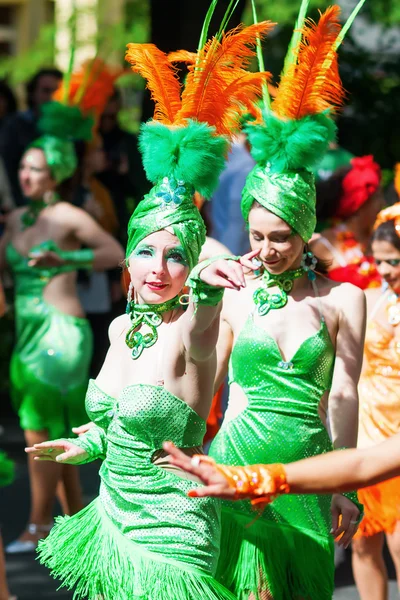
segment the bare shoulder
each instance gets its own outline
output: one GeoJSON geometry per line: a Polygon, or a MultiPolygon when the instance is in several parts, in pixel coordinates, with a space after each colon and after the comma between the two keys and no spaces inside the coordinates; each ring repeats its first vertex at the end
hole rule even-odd
{"type": "Polygon", "coordinates": [[[350,320],[357,316],[357,319],[363,319],[366,312],[366,297],[364,291],[350,283],[340,283],[332,286],[330,294],[332,302],[339,311],[340,313],[346,315],[350,320]]]}
{"type": "Polygon", "coordinates": [[[130,323],[129,315],[124,314],[115,318],[111,323],[108,330],[109,339],[111,344],[124,334],[130,323]]]}
{"type": "Polygon", "coordinates": [[[60,216],[74,218],[87,214],[84,210],[68,202],[64,201],[58,201],[54,206],[54,211],[57,216],[60,216]]]}

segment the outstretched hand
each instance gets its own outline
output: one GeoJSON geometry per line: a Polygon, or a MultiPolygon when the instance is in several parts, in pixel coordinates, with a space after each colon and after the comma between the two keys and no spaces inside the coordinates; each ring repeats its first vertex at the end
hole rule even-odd
{"type": "Polygon", "coordinates": [[[169,455],[169,459],[170,463],[195,476],[201,480],[206,485],[189,491],[188,494],[191,497],[204,497],[208,496],[231,500],[235,499],[235,495],[236,491],[229,484],[225,477],[220,473],[212,462],[208,462],[207,457],[200,461],[195,457],[191,459],[177,448],[172,442],[165,442],[163,445],[164,449],[169,455]]]}
{"type": "Polygon", "coordinates": [[[248,270],[255,271],[260,268],[252,263],[252,259],[259,255],[260,250],[254,250],[241,257],[238,261],[225,259],[216,260],[203,269],[200,273],[200,279],[207,284],[216,287],[239,290],[246,287],[244,267],[247,274],[248,270]]]}
{"type": "Polygon", "coordinates": [[[25,448],[25,453],[33,455],[34,460],[41,461],[49,461],[61,463],[78,464],[82,463],[88,456],[87,452],[76,445],[66,440],[55,440],[35,444],[31,447],[25,448]]]}

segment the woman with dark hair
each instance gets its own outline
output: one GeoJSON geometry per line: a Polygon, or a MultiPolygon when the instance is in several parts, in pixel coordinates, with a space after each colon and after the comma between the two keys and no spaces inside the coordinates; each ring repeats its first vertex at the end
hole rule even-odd
{"type": "Polygon", "coordinates": [[[325,230],[311,242],[312,250],[322,258],[330,263],[329,276],[332,280],[342,282],[349,282],[363,289],[380,285],[380,278],[372,259],[367,253],[367,249],[376,215],[383,205],[383,195],[380,185],[381,177],[380,168],[371,155],[352,159],[350,167],[344,167],[338,170],[328,180],[317,182],[317,220],[325,220],[332,219],[335,225],[325,230]]]}
{"type": "MultiPolygon", "coordinates": [[[[359,388],[360,405],[358,447],[368,448],[400,432],[400,410],[399,406],[400,390],[400,301],[400,203],[379,212],[372,237],[372,250],[377,269],[383,280],[383,287],[366,290],[368,317],[367,331],[364,352],[364,363],[359,388]]],[[[400,520],[400,477],[368,487],[359,492],[359,499],[364,505],[365,515],[353,546],[353,569],[361,600],[385,600],[387,596],[387,573],[382,554],[385,534],[390,552],[397,572],[397,578],[400,584],[400,530],[398,524],[400,520]]]]}

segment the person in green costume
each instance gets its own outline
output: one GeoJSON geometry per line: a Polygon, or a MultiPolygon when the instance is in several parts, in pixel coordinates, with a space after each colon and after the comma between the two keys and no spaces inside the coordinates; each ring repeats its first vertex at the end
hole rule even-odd
{"type": "MultiPolygon", "coordinates": [[[[318,25],[308,21],[297,26],[279,86],[271,106],[266,105],[263,123],[249,124],[246,129],[253,157],[257,163],[247,179],[242,198],[242,214],[249,227],[251,249],[259,251],[257,275],[251,274],[246,278],[247,287],[236,294],[227,291],[224,298],[218,356],[217,387],[229,370],[230,398],[223,424],[210,449],[210,455],[218,463],[230,465],[287,462],[327,452],[333,448],[356,446],[358,409],[357,384],[361,369],[365,323],[365,300],[362,292],[349,284],[336,285],[318,273],[323,267],[307,246],[316,225],[313,166],[335,135],[335,126],[330,116],[334,105],[341,103],[342,89],[337,73],[336,41],[340,35],[339,8],[335,5],[321,15],[318,25]],[[322,60],[313,87],[303,83],[315,52],[322,60]],[[329,413],[331,438],[325,421],[329,413]]],[[[223,503],[221,550],[217,576],[240,600],[328,600],[333,594],[334,538],[345,533],[342,543],[347,544],[356,531],[361,509],[354,494],[347,497],[337,494],[330,496],[281,496],[258,516],[247,502],[223,503]]]]}
{"type": "MultiPolygon", "coordinates": [[[[161,444],[167,436],[190,455],[202,444],[213,395],[221,299],[225,288],[238,290],[244,285],[243,265],[253,270],[251,259],[257,252],[241,258],[220,259],[197,264],[205,236],[205,225],[192,199],[195,190],[207,199],[215,190],[228,148],[227,118],[233,118],[232,127],[239,121],[238,101],[243,91],[243,68],[254,54],[257,37],[264,33],[269,24],[263,23],[249,28],[241,28],[200,48],[196,59],[208,74],[206,81],[192,66],[181,99],[179,81],[168,57],[151,44],[129,44],[127,57],[134,70],[145,76],[156,103],[155,119],[141,127],[140,144],[145,172],[154,186],[138,205],[129,222],[126,260],[131,280],[126,314],[114,320],[110,328],[110,349],[96,382],[91,380],[86,399],[87,412],[94,425],[76,440],[57,440],[36,445],[26,450],[37,459],[77,464],[102,458],[100,495],[87,508],[72,517],[60,518],[49,536],[39,544],[39,558],[66,585],[75,589],[75,598],[111,600],[235,600],[235,596],[214,578],[219,552],[220,526],[220,504],[212,499],[194,503],[186,495],[192,484],[178,471],[171,472],[161,444]],[[209,94],[220,99],[219,110],[211,110],[209,94]],[[183,292],[186,280],[190,291],[189,299],[183,292]],[[236,58],[238,46],[241,50],[241,59],[236,58]],[[232,45],[229,55],[225,41],[232,45]]],[[[257,97],[266,74],[245,74],[250,96],[257,97]]]]}
{"type": "MultiPolygon", "coordinates": [[[[44,109],[43,117],[39,124],[44,130],[43,136],[33,142],[22,157],[19,172],[21,188],[28,201],[27,206],[10,213],[5,233],[1,240],[0,256],[1,268],[10,268],[15,282],[16,344],[12,355],[10,376],[12,401],[20,419],[27,445],[70,434],[72,426],[80,425],[85,418],[84,399],[88,382],[88,370],[92,349],[92,333],[77,296],[76,279],[78,269],[93,269],[100,270],[117,267],[123,257],[122,248],[111,236],[102,230],[86,212],[60,200],[55,191],[59,183],[72,175],[78,165],[73,144],[68,138],[52,134],[54,121],[62,121],[65,130],[77,139],[82,132],[83,118],[76,107],[72,109],[80,128],[74,127],[70,109],[57,103],[49,103],[44,109]]],[[[51,528],[53,506],[56,493],[66,514],[73,514],[82,507],[82,502],[77,469],[69,466],[34,463],[30,456],[28,460],[31,489],[31,510],[27,530],[6,548],[7,553],[34,552],[39,538],[43,537],[51,528]]],[[[93,122],[86,126],[89,136],[93,122]]]]}

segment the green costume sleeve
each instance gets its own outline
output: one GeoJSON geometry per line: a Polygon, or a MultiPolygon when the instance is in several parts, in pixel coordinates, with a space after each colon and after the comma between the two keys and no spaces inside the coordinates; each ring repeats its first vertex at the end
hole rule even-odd
{"type": "Polygon", "coordinates": [[[105,431],[101,427],[94,425],[85,433],[75,438],[69,438],[66,440],[86,451],[89,456],[75,464],[86,464],[98,459],[104,460],[106,456],[107,446],[107,440],[105,431]]]}
{"type": "Polygon", "coordinates": [[[348,499],[359,509],[360,513],[358,520],[358,524],[362,520],[364,513],[364,508],[363,504],[360,503],[358,499],[357,492],[353,491],[354,492],[348,492],[341,494],[348,499]]]}

